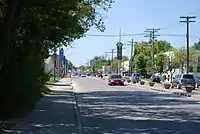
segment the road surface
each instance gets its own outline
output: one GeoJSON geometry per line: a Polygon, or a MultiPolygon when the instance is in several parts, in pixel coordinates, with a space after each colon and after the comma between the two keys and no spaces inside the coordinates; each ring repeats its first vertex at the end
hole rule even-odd
{"type": "Polygon", "coordinates": [[[129,86],[108,86],[105,80],[100,80],[92,78],[74,78],[76,95],[77,96],[79,111],[83,132],[83,134],[149,134],[200,134],[200,101],[190,98],[182,97],[175,95],[166,93],[162,93],[145,89],[141,89],[129,86]]]}

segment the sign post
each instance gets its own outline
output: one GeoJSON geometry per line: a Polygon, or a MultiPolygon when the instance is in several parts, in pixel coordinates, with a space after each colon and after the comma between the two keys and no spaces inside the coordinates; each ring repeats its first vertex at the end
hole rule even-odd
{"type": "Polygon", "coordinates": [[[59,68],[58,72],[60,79],[61,77],[61,76],[62,70],[61,72],[62,68],[61,70],[62,66],[62,61],[64,54],[64,50],[65,49],[61,48],[59,50],[59,68]]]}

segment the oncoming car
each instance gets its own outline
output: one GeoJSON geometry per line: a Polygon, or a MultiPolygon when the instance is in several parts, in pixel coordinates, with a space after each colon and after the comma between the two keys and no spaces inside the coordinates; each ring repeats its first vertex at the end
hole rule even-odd
{"type": "Polygon", "coordinates": [[[112,74],[112,76],[111,74],[108,80],[108,85],[122,85],[123,87],[124,83],[124,80],[121,75],[116,74],[112,74]]]}

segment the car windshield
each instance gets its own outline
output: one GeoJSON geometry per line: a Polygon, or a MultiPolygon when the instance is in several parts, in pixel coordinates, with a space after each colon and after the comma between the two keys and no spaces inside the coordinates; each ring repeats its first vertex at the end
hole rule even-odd
{"type": "Polygon", "coordinates": [[[111,78],[122,78],[122,76],[120,75],[112,75],[111,78]]]}
{"type": "Polygon", "coordinates": [[[125,76],[130,76],[130,74],[125,74],[125,76]]]}
{"type": "Polygon", "coordinates": [[[184,77],[182,78],[189,79],[194,79],[194,76],[192,75],[187,74],[182,76],[184,77]]]}

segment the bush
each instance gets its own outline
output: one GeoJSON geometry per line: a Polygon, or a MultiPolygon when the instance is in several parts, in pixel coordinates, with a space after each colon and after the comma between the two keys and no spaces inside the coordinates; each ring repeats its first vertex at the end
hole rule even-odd
{"type": "Polygon", "coordinates": [[[35,48],[29,45],[27,45],[23,47],[15,48],[16,49],[12,56],[2,69],[2,72],[0,76],[1,85],[3,85],[0,91],[0,103],[1,107],[0,114],[0,120],[5,120],[16,117],[22,116],[28,112],[34,107],[37,102],[41,97],[41,92],[45,91],[43,85],[44,81],[48,80],[47,79],[47,75],[44,74],[44,62],[43,64],[44,59],[41,55],[37,53],[37,48],[35,51],[35,48]]]}

